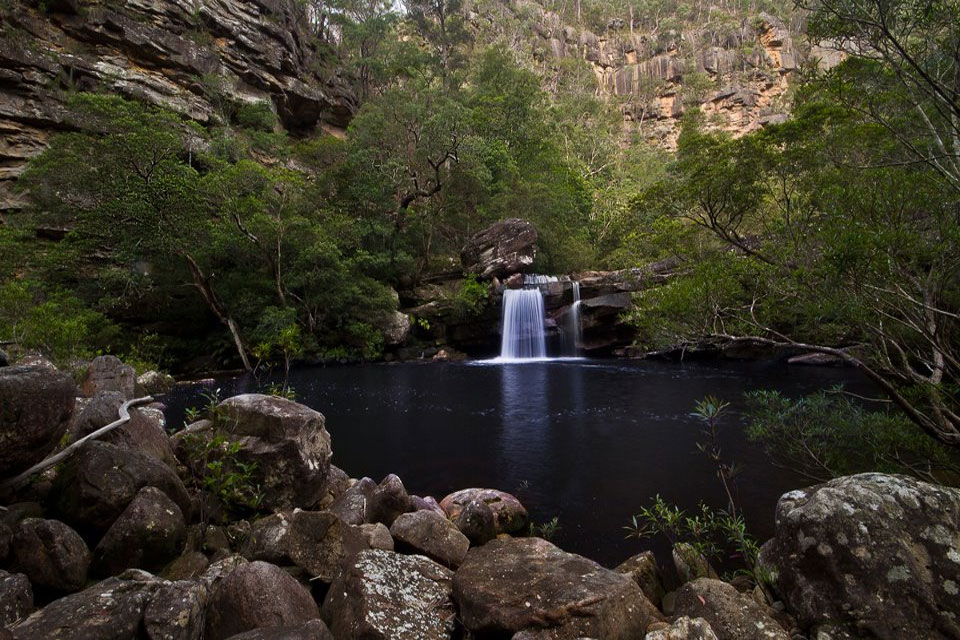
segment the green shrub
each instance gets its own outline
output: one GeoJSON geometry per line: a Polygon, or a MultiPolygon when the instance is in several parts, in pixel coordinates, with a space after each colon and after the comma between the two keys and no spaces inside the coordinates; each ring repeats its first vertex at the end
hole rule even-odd
{"type": "Polygon", "coordinates": [[[234,123],[238,126],[242,128],[265,132],[272,132],[277,125],[278,120],[269,103],[265,101],[258,101],[251,103],[242,103],[237,106],[233,114],[234,123]]]}

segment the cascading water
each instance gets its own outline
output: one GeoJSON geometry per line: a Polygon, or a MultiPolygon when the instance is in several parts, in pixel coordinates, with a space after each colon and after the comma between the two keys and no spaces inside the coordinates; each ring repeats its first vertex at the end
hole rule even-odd
{"type": "Polygon", "coordinates": [[[505,290],[503,294],[503,317],[501,351],[501,359],[512,359],[546,358],[544,315],[544,302],[541,290],[537,287],[528,289],[505,290]]]}
{"type": "Polygon", "coordinates": [[[569,310],[566,316],[563,339],[564,347],[564,355],[570,357],[575,357],[579,356],[582,342],[582,328],[580,312],[580,287],[578,281],[572,281],[572,289],[573,301],[569,310]]]}

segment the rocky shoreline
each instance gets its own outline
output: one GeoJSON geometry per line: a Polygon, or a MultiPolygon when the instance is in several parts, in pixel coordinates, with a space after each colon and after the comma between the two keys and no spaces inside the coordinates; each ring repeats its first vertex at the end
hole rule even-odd
{"type": "Polygon", "coordinates": [[[129,409],[130,418],[22,486],[9,487],[9,479],[80,438],[117,420],[118,408],[143,393],[131,369],[109,355],[91,362],[79,387],[72,377],[44,363],[0,368],[0,624],[0,639],[355,639],[552,638],[743,639],[960,638],[960,491],[901,476],[862,474],[787,493],[777,503],[775,536],[763,546],[759,559],[770,584],[758,585],[745,576],[722,582],[706,562],[681,543],[674,547],[672,567],[659,567],[651,552],[640,553],[609,569],[530,534],[527,512],[517,498],[493,489],[467,488],[439,500],[410,494],[399,477],[353,479],[332,464],[333,446],[321,413],[285,398],[255,394],[236,396],[209,406],[185,429],[170,436],[159,403],[129,409]]]}

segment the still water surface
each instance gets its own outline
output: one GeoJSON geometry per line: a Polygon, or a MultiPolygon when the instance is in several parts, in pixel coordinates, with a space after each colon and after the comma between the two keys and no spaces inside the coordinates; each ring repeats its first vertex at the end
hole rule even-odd
{"type": "MultiPolygon", "coordinates": [[[[736,485],[750,529],[763,541],[772,534],[774,507],[781,493],[810,483],[776,466],[744,436],[739,415],[745,390],[777,389],[792,397],[844,383],[851,389],[867,392],[871,386],[848,369],[791,366],[774,362],[756,363],[688,364],[577,360],[522,363],[378,364],[294,369],[290,381],[301,401],[325,414],[333,445],[333,462],[353,477],[399,474],[410,492],[440,498],[454,490],[472,486],[498,488],[518,495],[538,523],[559,516],[561,528],[555,540],[560,546],[612,566],[650,544],[624,538],[623,528],[637,508],[657,494],[690,510],[703,501],[719,509],[726,505],[712,466],[696,448],[702,425],[690,414],[696,401],[711,393],[733,404],[721,432],[725,457],[744,467],[736,485]]],[[[181,425],[185,407],[202,404],[201,392],[220,387],[221,397],[258,390],[256,382],[249,376],[175,388],[165,399],[169,425],[181,425]]]]}

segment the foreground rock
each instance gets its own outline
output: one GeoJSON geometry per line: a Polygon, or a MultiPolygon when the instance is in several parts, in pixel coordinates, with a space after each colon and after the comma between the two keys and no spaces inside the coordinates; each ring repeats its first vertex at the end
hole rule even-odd
{"type": "Polygon", "coordinates": [[[99,441],[91,441],[67,462],[58,476],[51,493],[55,510],[63,516],[64,520],[76,528],[84,535],[99,536],[114,522],[142,488],[149,486],[159,489],[178,505],[183,513],[190,513],[191,505],[189,496],[182,482],[170,468],[152,457],[138,451],[99,441]]]}
{"type": "Polygon", "coordinates": [[[512,218],[494,224],[472,236],[461,251],[461,262],[466,273],[475,274],[485,278],[494,277],[503,277],[518,272],[524,272],[531,266],[536,256],[537,231],[529,221],[512,218]]]}
{"type": "Polygon", "coordinates": [[[232,636],[229,640],[334,640],[334,637],[326,625],[322,620],[317,619],[297,626],[274,627],[254,630],[232,636]]]}
{"type": "Polygon", "coordinates": [[[707,621],[702,618],[693,618],[682,616],[669,626],[646,634],[645,640],[718,640],[717,636],[707,621]]]}
{"type": "Polygon", "coordinates": [[[79,534],[62,522],[37,518],[26,518],[20,522],[11,542],[11,564],[14,569],[26,575],[34,586],[56,592],[71,592],[79,590],[85,585],[91,561],[91,555],[86,544],[79,534]]]}
{"type": "Polygon", "coordinates": [[[685,584],[677,591],[676,610],[677,615],[693,618],[704,618],[719,640],[790,640],[790,635],[750,596],[739,592],[730,584],[710,578],[701,578],[685,584]]]}
{"type": "Polygon", "coordinates": [[[277,566],[258,561],[240,565],[214,586],[207,612],[204,639],[209,640],[223,640],[237,634],[256,629],[283,626],[298,625],[319,617],[319,610],[311,595],[303,586],[277,566]]]}
{"type": "Polygon", "coordinates": [[[150,370],[137,377],[136,382],[138,389],[138,393],[155,396],[163,394],[169,391],[173,386],[175,382],[172,376],[152,370],[150,370]]]}
{"type": "Polygon", "coordinates": [[[0,630],[17,622],[27,616],[33,607],[33,594],[30,582],[24,574],[16,573],[10,573],[0,570],[0,630]]]}
{"type": "Polygon", "coordinates": [[[496,533],[516,533],[524,531],[529,523],[529,518],[526,510],[517,498],[510,494],[492,489],[471,488],[458,491],[448,495],[440,503],[441,507],[454,522],[466,506],[473,501],[480,501],[486,504],[493,514],[496,533]]]}
{"type": "Polygon", "coordinates": [[[13,476],[38,462],[51,453],[68,428],[74,405],[76,386],[72,378],[66,373],[40,366],[14,366],[0,368],[0,478],[13,476]]]}
{"type": "Polygon", "coordinates": [[[446,640],[454,637],[456,612],[450,597],[452,572],[423,556],[408,556],[381,550],[369,550],[360,553],[353,562],[331,586],[323,606],[323,615],[337,640],[446,640]]]}
{"type": "Polygon", "coordinates": [[[548,630],[550,638],[570,638],[589,637],[616,640],[643,637],[648,624],[664,619],[630,578],[606,569],[583,557],[564,552],[547,541],[537,538],[495,540],[481,547],[472,549],[454,577],[454,594],[464,626],[472,633],[505,635],[525,630],[537,631],[548,630]]]}
{"type": "Polygon", "coordinates": [[[202,636],[205,612],[209,597],[209,588],[206,583],[199,581],[176,581],[162,583],[157,589],[144,611],[143,627],[149,640],[201,640],[202,636]]]}
{"type": "Polygon", "coordinates": [[[239,457],[245,462],[257,464],[252,482],[259,485],[264,493],[263,508],[276,510],[311,507],[322,498],[331,455],[330,437],[324,426],[325,420],[322,414],[298,403],[282,398],[258,394],[247,394],[228,398],[217,407],[217,425],[209,428],[207,434],[212,437],[211,430],[220,430],[241,443],[239,457]]]}
{"type": "Polygon", "coordinates": [[[158,570],[179,555],[184,543],[186,527],[180,507],[161,491],[153,487],[144,487],[107,531],[96,547],[94,554],[94,569],[101,575],[113,575],[129,568],[137,568],[153,571],[158,570]]]}
{"type": "Polygon", "coordinates": [[[400,551],[410,551],[424,555],[452,569],[459,567],[469,550],[470,542],[466,536],[461,533],[453,523],[432,511],[422,510],[399,516],[390,528],[390,533],[400,551]]]}
{"type": "Polygon", "coordinates": [[[291,519],[289,529],[283,539],[282,544],[293,563],[305,570],[314,578],[328,584],[338,576],[344,563],[361,551],[368,548],[367,539],[359,529],[345,524],[335,514],[328,512],[317,512],[295,511],[291,519]]]}
{"type": "Polygon", "coordinates": [[[41,638],[65,640],[117,640],[142,637],[138,634],[143,622],[144,612],[150,600],[164,582],[142,571],[133,570],[116,577],[110,578],[72,595],[56,600],[10,629],[15,640],[35,640],[41,638]]]}
{"type": "Polygon", "coordinates": [[[880,638],[960,638],[960,490],[933,485],[905,477],[871,473],[845,477],[782,496],[777,506],[775,538],[763,554],[763,561],[776,567],[778,590],[803,627],[827,622],[856,636],[865,635],[880,638]]]}
{"type": "Polygon", "coordinates": [[[644,594],[654,605],[659,607],[665,594],[662,578],[654,554],[650,551],[646,551],[630,558],[615,568],[615,571],[632,578],[642,590],[644,594]]]}

